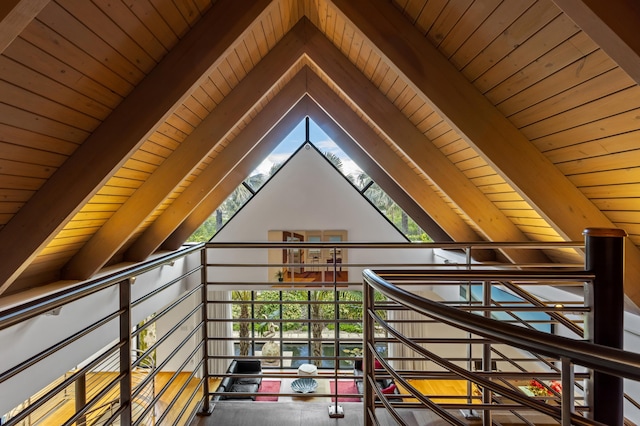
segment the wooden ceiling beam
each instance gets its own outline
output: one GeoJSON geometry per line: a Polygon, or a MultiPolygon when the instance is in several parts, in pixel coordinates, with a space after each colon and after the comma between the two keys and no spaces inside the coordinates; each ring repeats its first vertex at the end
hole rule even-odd
{"type": "Polygon", "coordinates": [[[638,29],[640,25],[640,3],[636,0],[619,0],[613,1],[591,0],[553,0],[556,5],[570,18],[592,39],[598,44],[600,48],[614,60],[636,83],[640,84],[640,37],[638,37],[638,29]]]}
{"type": "MultiPolygon", "coordinates": [[[[339,97],[323,82],[317,77],[310,76],[308,83],[308,92],[312,98],[366,153],[400,185],[403,189],[437,224],[447,235],[455,241],[474,242],[486,241],[474,231],[435,191],[398,156],[396,152],[339,97]]],[[[473,253],[474,258],[478,260],[492,260],[496,257],[485,251],[478,251],[473,253]]]]}
{"type": "MultiPolygon", "coordinates": [[[[472,183],[426,136],[420,132],[410,120],[383,94],[343,55],[322,35],[308,37],[305,53],[340,89],[345,96],[353,102],[364,115],[420,168],[433,182],[442,191],[463,211],[482,233],[485,239],[491,241],[529,241],[525,234],[472,183]]],[[[507,258],[516,263],[545,263],[550,261],[544,253],[536,249],[529,250],[522,249],[503,251],[507,258]]]]}
{"type": "Polygon", "coordinates": [[[260,139],[253,149],[246,154],[237,165],[224,176],[216,186],[180,224],[162,244],[161,248],[165,250],[178,250],[188,238],[224,201],[268,155],[287,135],[291,133],[307,114],[306,109],[306,103],[301,100],[289,111],[278,111],[277,106],[271,109],[271,105],[260,113],[256,119],[262,115],[269,116],[258,119],[263,122],[278,117],[278,112],[285,114],[273,127],[258,137],[260,130],[251,128],[253,121],[235,138],[234,143],[255,143],[256,140],[260,139]]]}
{"type": "MultiPolygon", "coordinates": [[[[233,171],[237,178],[244,180],[253,169],[241,176],[237,172],[239,164],[248,153],[254,151],[252,158],[259,152],[264,156],[259,159],[254,159],[250,164],[258,166],[260,161],[276,148],[275,139],[268,139],[272,144],[262,142],[263,136],[278,123],[281,117],[286,116],[296,105],[305,94],[306,78],[305,74],[299,72],[293,79],[288,82],[282,90],[269,101],[267,108],[263,109],[207,166],[172,203],[170,208],[157,218],[128,249],[125,254],[125,261],[142,261],[154,252],[163,242],[198,206],[211,192],[217,190],[217,186],[233,171]]],[[[256,91],[261,92],[265,88],[253,87],[256,91]]]]}
{"type": "Polygon", "coordinates": [[[184,100],[218,62],[267,10],[271,0],[258,0],[249,4],[232,0],[219,0],[142,81],[136,87],[70,157],[43,185],[20,210],[0,231],[0,256],[4,265],[0,270],[0,295],[4,292],[38,254],[108,180],[184,100]]]}
{"type": "Polygon", "coordinates": [[[39,13],[43,10],[50,0],[2,0],[0,3],[0,53],[2,53],[39,13]]]}
{"type": "Polygon", "coordinates": [[[253,108],[265,99],[267,95],[289,72],[302,55],[304,44],[304,29],[302,25],[298,25],[283,38],[218,105],[203,121],[129,198],[91,238],[63,269],[63,278],[68,279],[87,279],[105,265],[129,240],[144,221],[202,161],[218,143],[228,136],[253,108]]]}
{"type": "MultiPolygon", "coordinates": [[[[552,227],[566,239],[576,241],[583,240],[583,231],[588,228],[615,228],[614,224],[583,194],[505,117],[414,27],[406,25],[406,18],[390,3],[383,0],[330,0],[345,20],[354,26],[396,72],[464,138],[552,227]]],[[[640,305],[640,249],[627,239],[625,254],[625,293],[636,305],[640,305]]]]}
{"type": "MultiPolygon", "coordinates": [[[[309,117],[364,171],[410,218],[436,242],[449,242],[453,240],[429,215],[425,208],[421,206],[370,156],[333,118],[312,100],[308,98],[309,103],[308,110],[309,117]]],[[[357,120],[357,117],[345,116],[344,112],[332,110],[336,117],[341,117],[343,122],[347,123],[344,127],[361,126],[364,131],[369,130],[370,136],[366,140],[374,144],[385,144],[375,133],[372,129],[361,120],[357,120]]],[[[413,175],[421,180],[414,172],[413,175]]]]}

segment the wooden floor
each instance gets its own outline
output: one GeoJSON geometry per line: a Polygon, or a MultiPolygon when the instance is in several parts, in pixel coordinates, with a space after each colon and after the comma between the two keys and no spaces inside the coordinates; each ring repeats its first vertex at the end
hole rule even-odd
{"type": "MultiPolygon", "coordinates": [[[[186,424],[191,414],[202,399],[201,390],[193,401],[189,402],[188,397],[194,392],[198,383],[198,379],[192,379],[187,383],[190,373],[179,373],[160,398],[155,410],[155,420],[165,415],[165,417],[161,424],[172,424],[178,419],[180,424],[186,424]],[[185,388],[183,392],[178,398],[177,394],[184,384],[185,388]],[[189,405],[181,416],[181,413],[185,405],[189,405]]],[[[75,412],[75,400],[71,398],[65,400],[58,405],[57,409],[48,414],[46,418],[42,419],[38,424],[56,426],[65,423],[75,412]]],[[[165,387],[175,373],[169,372],[158,372],[153,384],[153,388],[156,395],[165,387]]],[[[98,381],[102,383],[108,383],[116,377],[116,373],[103,373],[91,373],[88,383],[98,381]]],[[[117,387],[102,398],[96,405],[101,406],[108,402],[117,400],[118,396],[117,387]]],[[[104,414],[106,410],[99,410],[93,415],[87,419],[88,423],[95,422],[100,415],[104,414]]],[[[89,389],[89,398],[100,389],[89,389]]],[[[218,386],[214,378],[211,386],[218,386]]],[[[139,401],[140,406],[144,405],[146,401],[139,401]]]]}

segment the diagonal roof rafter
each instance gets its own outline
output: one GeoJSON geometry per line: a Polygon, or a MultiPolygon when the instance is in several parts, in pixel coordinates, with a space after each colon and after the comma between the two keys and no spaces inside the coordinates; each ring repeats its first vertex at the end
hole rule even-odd
{"type": "Polygon", "coordinates": [[[232,0],[220,0],[207,13],[139,84],[44,184],[21,209],[0,231],[0,253],[5,267],[0,270],[0,294],[4,293],[37,255],[81,208],[127,160],[153,132],[184,100],[203,77],[248,30],[253,22],[263,15],[272,2],[268,0],[259,0],[251,3],[250,7],[232,0]],[[43,211],[47,212],[46,218],[41,215],[43,211]],[[156,89],[164,86],[162,92],[156,89]]]}

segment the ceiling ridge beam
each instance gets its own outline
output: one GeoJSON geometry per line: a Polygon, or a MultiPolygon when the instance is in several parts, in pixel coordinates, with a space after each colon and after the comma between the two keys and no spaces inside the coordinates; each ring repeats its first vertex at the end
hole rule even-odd
{"type": "MultiPolygon", "coordinates": [[[[588,228],[617,228],[614,224],[504,116],[415,28],[406,26],[406,18],[390,3],[383,0],[329,0],[346,21],[355,26],[385,60],[413,87],[416,92],[438,112],[558,233],[568,240],[579,241],[583,239],[583,231],[588,228]]],[[[636,305],[640,305],[640,249],[627,238],[625,242],[625,293],[636,305]]]]}
{"type": "Polygon", "coordinates": [[[126,161],[198,84],[209,69],[216,66],[224,55],[268,9],[271,0],[257,0],[248,4],[231,0],[219,0],[121,103],[27,202],[20,210],[0,231],[0,256],[3,260],[3,266],[0,270],[0,294],[4,293],[11,284],[26,268],[38,254],[126,161]]]}
{"type": "MultiPolygon", "coordinates": [[[[431,180],[476,226],[488,241],[530,241],[528,237],[469,180],[408,118],[329,41],[325,36],[308,38],[305,51],[307,55],[338,88],[347,98],[351,100],[366,117],[419,167],[431,180]]],[[[511,249],[503,252],[513,263],[545,263],[550,261],[541,250],[511,249]]]]}
{"type": "Polygon", "coordinates": [[[271,89],[272,91],[295,65],[303,52],[305,28],[303,22],[288,32],[274,47],[217,106],[203,121],[145,181],[73,257],[63,268],[63,278],[68,279],[88,279],[106,264],[129,240],[140,226],[174,190],[201,162],[249,113],[254,106],[262,102],[271,89]]]}
{"type": "MultiPolygon", "coordinates": [[[[277,125],[279,120],[288,114],[296,105],[304,95],[306,90],[306,77],[304,73],[298,72],[269,102],[258,114],[207,166],[171,204],[170,208],[161,215],[147,228],[125,252],[125,261],[142,261],[152,254],[198,206],[231,173],[238,175],[238,171],[247,167],[240,167],[240,163],[251,153],[252,163],[257,167],[262,159],[256,163],[255,155],[259,152],[266,155],[278,145],[262,143],[263,137],[273,128],[277,125]]],[[[262,92],[270,88],[267,87],[254,87],[255,91],[262,92]]],[[[247,175],[236,176],[242,180],[246,179],[247,175]]]]}

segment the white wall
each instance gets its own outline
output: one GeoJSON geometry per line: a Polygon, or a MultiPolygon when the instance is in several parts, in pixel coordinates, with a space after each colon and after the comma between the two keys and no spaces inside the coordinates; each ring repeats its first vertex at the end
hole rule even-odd
{"type": "MultiPolygon", "coordinates": [[[[35,355],[117,310],[119,302],[118,287],[114,286],[87,297],[63,306],[58,316],[40,316],[4,330],[0,331],[0,345],[3,349],[0,361],[0,371],[4,371],[35,355]]],[[[118,336],[119,325],[116,319],[51,356],[1,384],[0,389],[0,413],[5,413],[23,402],[32,395],[116,340],[118,336]]],[[[200,264],[200,253],[193,253],[187,257],[176,260],[174,266],[165,265],[137,277],[132,289],[132,299],[135,300],[171,281],[200,264]]],[[[179,295],[200,283],[200,273],[196,273],[134,308],[132,312],[132,324],[137,323],[176,299],[179,295]]]]}
{"type": "MultiPolygon", "coordinates": [[[[338,172],[313,147],[305,146],[293,156],[269,182],[213,238],[212,242],[250,242],[267,241],[268,230],[304,231],[309,230],[346,230],[349,242],[407,242],[406,238],[391,224],[338,172]]],[[[431,263],[433,258],[432,249],[425,248],[392,250],[348,249],[348,263],[384,264],[403,263],[431,263]]],[[[268,250],[249,250],[209,249],[208,260],[220,263],[241,261],[249,263],[268,263],[268,250]]],[[[209,276],[218,281],[264,281],[269,276],[266,268],[209,268],[209,276]]],[[[362,267],[348,267],[350,281],[360,281],[362,267]]]]}

